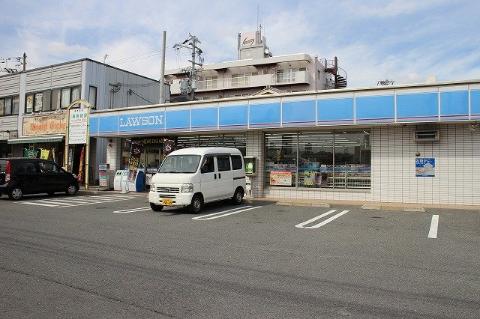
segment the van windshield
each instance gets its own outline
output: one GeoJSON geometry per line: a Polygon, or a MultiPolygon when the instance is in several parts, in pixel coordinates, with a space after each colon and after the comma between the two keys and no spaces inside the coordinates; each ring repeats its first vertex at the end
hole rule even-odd
{"type": "Polygon", "coordinates": [[[161,166],[158,173],[195,173],[198,167],[200,161],[201,155],[172,155],[166,157],[161,166]]]}

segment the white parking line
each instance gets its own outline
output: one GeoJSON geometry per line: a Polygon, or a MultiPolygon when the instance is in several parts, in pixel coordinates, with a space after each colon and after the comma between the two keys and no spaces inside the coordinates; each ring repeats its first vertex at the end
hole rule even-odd
{"type": "Polygon", "coordinates": [[[23,201],[18,203],[21,203],[19,204],[31,205],[35,205],[49,207],[56,207],[60,206],[56,204],[51,204],[35,202],[29,202],[23,201]]]}
{"type": "Polygon", "coordinates": [[[439,215],[433,215],[432,218],[430,228],[428,235],[428,238],[437,238],[437,234],[439,219],[439,215]]]}
{"type": "Polygon", "coordinates": [[[138,207],[140,208],[127,209],[123,210],[118,210],[112,212],[115,214],[126,214],[136,212],[148,210],[152,209],[149,207],[138,207]]]}
{"type": "Polygon", "coordinates": [[[311,223],[328,215],[336,211],[337,210],[330,210],[325,213],[315,217],[311,219],[296,225],[295,226],[295,227],[300,228],[305,228],[304,226],[311,223]]]}
{"type": "Polygon", "coordinates": [[[202,221],[207,220],[211,220],[228,216],[236,214],[255,209],[260,207],[262,206],[243,206],[243,207],[231,209],[223,211],[195,217],[191,218],[194,220],[198,220],[202,221]]]}
{"type": "Polygon", "coordinates": [[[337,210],[330,210],[330,211],[311,219],[297,225],[294,227],[299,228],[314,229],[319,228],[342,216],[349,212],[349,210],[344,210],[337,214],[332,216],[325,220],[319,223],[312,226],[305,226],[317,220],[329,215],[336,211],[337,210]]]}
{"type": "Polygon", "coordinates": [[[98,204],[105,203],[125,201],[130,199],[139,198],[139,196],[131,195],[123,196],[125,195],[117,195],[114,194],[110,195],[100,195],[86,196],[64,197],[53,197],[41,199],[33,199],[29,201],[20,201],[16,202],[17,204],[30,205],[34,205],[46,207],[67,208],[77,206],[98,204]]]}

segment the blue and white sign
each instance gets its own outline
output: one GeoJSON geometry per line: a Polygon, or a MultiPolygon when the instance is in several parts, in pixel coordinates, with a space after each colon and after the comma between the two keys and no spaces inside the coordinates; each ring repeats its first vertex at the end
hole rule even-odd
{"type": "Polygon", "coordinates": [[[118,131],[145,131],[149,130],[153,131],[156,130],[163,129],[165,124],[164,121],[164,111],[159,112],[139,113],[120,115],[118,119],[118,131]]]}
{"type": "Polygon", "coordinates": [[[416,177],[435,177],[435,158],[416,158],[415,164],[416,172],[416,177]]]}

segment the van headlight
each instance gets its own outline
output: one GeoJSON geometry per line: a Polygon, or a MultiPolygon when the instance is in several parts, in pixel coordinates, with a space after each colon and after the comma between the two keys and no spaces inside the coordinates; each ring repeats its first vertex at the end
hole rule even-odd
{"type": "Polygon", "coordinates": [[[189,183],[185,183],[187,184],[182,184],[180,191],[182,193],[192,193],[193,191],[193,184],[189,183]]]}

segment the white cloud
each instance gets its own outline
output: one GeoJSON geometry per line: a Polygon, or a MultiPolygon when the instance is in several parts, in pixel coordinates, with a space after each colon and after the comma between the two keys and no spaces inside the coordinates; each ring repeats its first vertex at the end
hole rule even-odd
{"type": "MultiPolygon", "coordinates": [[[[479,78],[479,57],[474,48],[478,48],[480,41],[476,33],[480,24],[475,14],[480,7],[477,3],[464,1],[453,4],[447,0],[424,1],[399,0],[385,1],[327,1],[300,1],[293,3],[274,2],[262,4],[260,17],[271,51],[276,55],[303,52],[327,58],[339,57],[341,66],[348,72],[350,86],[371,86],[381,79],[390,78],[400,83],[424,81],[431,73],[444,80],[473,77],[479,78]]],[[[2,54],[16,55],[26,51],[31,66],[40,66],[85,57],[102,61],[104,54],[108,54],[107,63],[158,79],[160,64],[161,31],[167,29],[167,69],[177,68],[187,64],[188,54],[184,50],[177,55],[172,48],[174,43],[183,41],[190,31],[201,39],[206,64],[236,59],[237,32],[256,30],[256,2],[214,1],[208,2],[178,0],[174,2],[142,1],[120,1],[113,3],[87,0],[80,2],[45,2],[38,5],[15,3],[15,12],[20,12],[16,19],[5,19],[0,22],[0,42],[10,44],[2,54]],[[1,32],[5,25],[10,32],[1,32]]]]}

